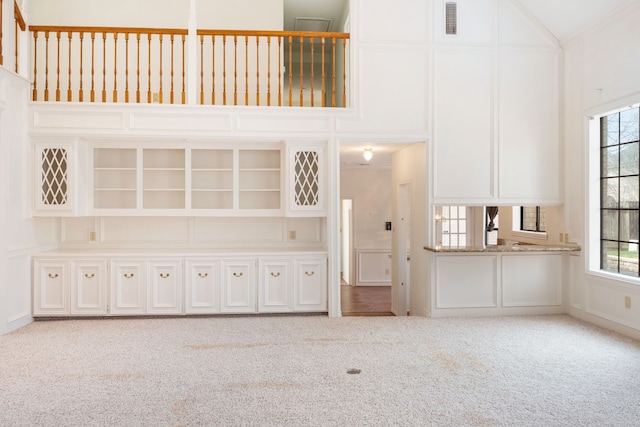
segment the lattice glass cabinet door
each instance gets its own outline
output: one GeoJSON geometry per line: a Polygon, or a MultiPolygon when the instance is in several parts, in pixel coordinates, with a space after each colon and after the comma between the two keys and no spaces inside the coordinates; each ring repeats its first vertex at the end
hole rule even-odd
{"type": "Polygon", "coordinates": [[[36,144],[35,166],[36,184],[35,192],[36,196],[35,200],[36,210],[43,211],[64,211],[71,210],[71,195],[72,175],[71,170],[73,153],[71,144],[36,144]]]}
{"type": "Polygon", "coordinates": [[[290,185],[290,198],[289,209],[292,214],[301,214],[305,212],[308,214],[320,215],[324,214],[324,171],[323,146],[319,145],[313,146],[291,146],[289,151],[291,180],[290,185]]]}

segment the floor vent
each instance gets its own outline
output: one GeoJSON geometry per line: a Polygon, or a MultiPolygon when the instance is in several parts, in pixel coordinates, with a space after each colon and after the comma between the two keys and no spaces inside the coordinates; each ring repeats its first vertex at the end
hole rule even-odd
{"type": "Polygon", "coordinates": [[[445,35],[457,35],[457,2],[445,2],[445,35]]]}

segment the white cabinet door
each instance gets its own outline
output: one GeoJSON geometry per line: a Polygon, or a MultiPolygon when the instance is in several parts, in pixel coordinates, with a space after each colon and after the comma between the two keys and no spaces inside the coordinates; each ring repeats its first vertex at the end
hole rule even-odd
{"type": "Polygon", "coordinates": [[[318,258],[296,259],[295,264],[294,311],[327,311],[327,281],[326,277],[327,261],[325,257],[316,257],[318,258]]]}
{"type": "Polygon", "coordinates": [[[80,149],[76,143],[70,142],[49,142],[39,142],[35,143],[34,162],[34,216],[63,216],[82,215],[86,213],[86,200],[79,197],[84,189],[81,184],[86,180],[79,180],[76,173],[80,170],[78,162],[85,162],[85,149],[80,149]]]}
{"type": "Polygon", "coordinates": [[[68,265],[68,261],[62,261],[34,260],[34,316],[57,316],[70,314],[70,307],[68,265]]]}
{"type": "Polygon", "coordinates": [[[245,258],[243,259],[223,259],[223,265],[222,306],[221,311],[227,313],[252,313],[256,312],[256,302],[255,258],[245,258]]]}
{"type": "Polygon", "coordinates": [[[288,191],[289,197],[288,210],[287,212],[288,216],[322,216],[326,215],[325,207],[324,154],[324,144],[310,144],[300,145],[296,144],[288,146],[289,172],[289,186],[288,191]]]}
{"type": "Polygon", "coordinates": [[[170,261],[150,261],[149,265],[147,312],[151,314],[182,314],[182,272],[181,261],[170,261]]]}
{"type": "Polygon", "coordinates": [[[71,314],[76,315],[103,315],[107,314],[107,265],[105,260],[83,260],[81,261],[72,261],[71,302],[71,314]]]}
{"type": "Polygon", "coordinates": [[[146,262],[141,260],[139,261],[112,260],[110,265],[111,287],[110,313],[118,315],[127,314],[145,314],[146,310],[146,262]]]}
{"type": "Polygon", "coordinates": [[[288,312],[292,311],[292,283],[291,279],[292,267],[292,260],[288,259],[259,259],[259,312],[288,312]]]}
{"type": "Polygon", "coordinates": [[[220,294],[221,290],[220,267],[220,261],[211,259],[203,260],[193,260],[187,259],[186,264],[185,311],[188,314],[203,314],[216,313],[220,312],[220,294]]]}

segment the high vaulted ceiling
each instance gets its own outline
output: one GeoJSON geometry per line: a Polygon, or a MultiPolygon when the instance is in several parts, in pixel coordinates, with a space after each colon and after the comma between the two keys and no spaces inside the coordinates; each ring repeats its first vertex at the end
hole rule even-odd
{"type": "MultiPolygon", "coordinates": [[[[617,11],[631,4],[640,2],[640,0],[510,0],[520,7],[523,11],[542,26],[562,44],[568,41],[582,32],[598,24],[617,11]]],[[[332,20],[333,24],[329,27],[327,31],[341,31],[338,24],[342,18],[348,0],[284,0],[284,24],[285,30],[296,30],[296,18],[322,18],[332,20]]],[[[392,153],[406,146],[406,144],[385,144],[360,142],[362,143],[341,144],[341,168],[361,167],[365,165],[369,167],[390,167],[392,153]],[[368,146],[374,148],[374,158],[369,162],[364,161],[362,157],[362,149],[368,146]]],[[[465,1],[476,1],[474,0],[458,0],[461,8],[465,1]]],[[[361,0],[361,5],[368,1],[361,0]]]]}

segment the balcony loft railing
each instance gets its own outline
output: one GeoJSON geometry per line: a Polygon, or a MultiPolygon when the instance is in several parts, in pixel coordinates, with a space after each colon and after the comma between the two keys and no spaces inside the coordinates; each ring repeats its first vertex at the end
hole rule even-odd
{"type": "Polygon", "coordinates": [[[33,81],[32,101],[57,102],[91,102],[270,106],[347,107],[348,33],[255,31],[197,30],[196,60],[190,61],[188,30],[179,29],[30,26],[33,37],[32,51],[33,81]],[[196,81],[197,93],[192,100],[188,100],[188,81],[196,81]]]}
{"type": "MultiPolygon", "coordinates": [[[[14,71],[18,74],[19,52],[19,31],[26,31],[26,25],[23,17],[19,7],[16,1],[14,0],[14,9],[15,31],[15,64],[14,71]]],[[[0,65],[4,65],[3,44],[3,24],[2,26],[3,18],[2,19],[3,12],[3,0],[0,0],[0,65]]]]}

